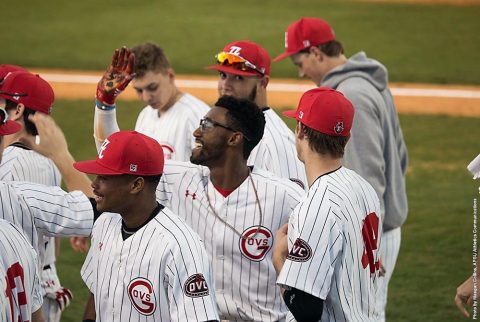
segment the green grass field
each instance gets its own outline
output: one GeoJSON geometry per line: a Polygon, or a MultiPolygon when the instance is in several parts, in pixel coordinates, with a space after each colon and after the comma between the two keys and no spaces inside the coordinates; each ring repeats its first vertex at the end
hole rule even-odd
{"type": "MultiPolygon", "coordinates": [[[[461,321],[462,317],[453,305],[453,297],[457,286],[466,278],[470,271],[471,253],[472,208],[473,198],[478,198],[478,182],[473,181],[465,168],[469,161],[479,153],[478,134],[478,118],[470,118],[435,116],[415,116],[401,115],[401,121],[410,155],[410,163],[407,180],[410,212],[408,219],[403,229],[403,240],[396,270],[390,286],[390,305],[388,309],[389,321],[461,321]]],[[[53,115],[65,130],[72,151],[77,159],[93,158],[96,154],[92,136],[93,101],[58,101],[53,115]]],[[[87,291],[80,278],[79,272],[84,256],[72,252],[65,239],[59,266],[59,274],[64,284],[73,289],[76,297],[72,305],[64,313],[64,321],[78,321],[82,313],[87,291]]],[[[121,128],[126,129],[132,128],[142,104],[134,102],[121,102],[118,114],[121,128]]]]}
{"type": "MultiPolygon", "coordinates": [[[[472,84],[480,84],[480,66],[478,59],[480,48],[480,6],[466,6],[364,3],[342,0],[335,1],[317,0],[256,1],[252,0],[230,3],[208,0],[118,1],[61,1],[24,1],[2,0],[3,14],[0,20],[0,63],[12,63],[31,67],[103,70],[107,65],[114,49],[123,45],[130,46],[150,39],[163,46],[177,73],[209,73],[202,68],[213,63],[213,56],[228,42],[240,39],[250,39],[263,45],[273,57],[283,51],[284,31],[288,24],[302,16],[323,17],[333,25],[338,39],[343,42],[348,56],[360,50],[381,61],[388,67],[391,81],[472,84]]],[[[389,321],[460,321],[464,320],[453,304],[455,289],[471,272],[472,198],[478,198],[478,182],[472,180],[465,167],[480,151],[478,118],[401,115],[401,121],[410,155],[410,164],[407,180],[410,212],[403,229],[402,246],[396,270],[390,286],[389,321]]],[[[93,158],[96,153],[92,137],[93,101],[56,101],[54,115],[65,131],[72,152],[77,159],[93,158]]],[[[70,287],[76,296],[71,306],[65,311],[63,321],[80,321],[87,293],[79,274],[84,255],[73,253],[65,240],[59,264],[59,274],[65,286],[70,287]]],[[[142,105],[138,102],[122,102],[119,108],[119,119],[122,129],[132,128],[142,105]]],[[[273,65],[272,77],[296,77],[296,70],[288,60],[273,65]]]]}
{"type": "MultiPolygon", "coordinates": [[[[247,39],[259,42],[267,49],[272,57],[283,51],[285,30],[288,24],[302,16],[315,16],[322,17],[331,23],[334,28],[338,39],[344,43],[347,55],[363,50],[389,67],[391,80],[407,82],[465,83],[480,84],[480,65],[477,60],[480,46],[480,6],[425,5],[364,3],[342,0],[336,1],[314,0],[258,1],[252,0],[230,3],[208,0],[176,0],[154,1],[147,0],[67,1],[60,0],[40,1],[2,0],[2,8],[9,8],[0,20],[0,40],[3,45],[0,54],[0,63],[14,63],[31,67],[45,67],[104,70],[114,49],[123,45],[130,46],[150,39],[162,45],[178,73],[208,73],[202,68],[213,63],[214,56],[227,43],[234,40],[247,39]]],[[[272,76],[296,77],[296,72],[290,61],[273,64],[272,76]]]]}

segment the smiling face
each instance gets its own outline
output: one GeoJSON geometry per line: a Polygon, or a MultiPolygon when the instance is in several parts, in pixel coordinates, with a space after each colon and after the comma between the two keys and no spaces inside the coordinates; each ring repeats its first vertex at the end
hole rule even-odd
{"type": "Polygon", "coordinates": [[[169,106],[169,104],[176,93],[176,87],[174,81],[174,76],[173,71],[169,69],[166,73],[150,71],[146,72],[144,76],[140,77],[135,77],[132,81],[132,85],[140,99],[153,108],[158,110],[162,110],[169,106]]]}
{"type": "Polygon", "coordinates": [[[191,163],[207,166],[211,166],[221,164],[225,158],[225,153],[228,146],[228,141],[235,132],[218,125],[219,124],[223,125],[227,127],[231,127],[227,119],[227,109],[215,106],[204,116],[207,120],[203,130],[200,125],[193,133],[195,140],[195,147],[192,151],[190,159],[191,163]],[[213,124],[208,121],[212,121],[217,124],[213,124]]]}
{"type": "Polygon", "coordinates": [[[97,209],[101,212],[110,212],[122,214],[128,208],[132,196],[131,191],[132,185],[135,177],[128,175],[97,175],[95,179],[91,184],[97,205],[97,209]]]}

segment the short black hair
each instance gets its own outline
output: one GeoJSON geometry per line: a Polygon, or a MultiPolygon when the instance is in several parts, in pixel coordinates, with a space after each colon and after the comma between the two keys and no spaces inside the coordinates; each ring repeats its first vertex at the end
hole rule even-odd
{"type": "MultiPolygon", "coordinates": [[[[29,115],[33,115],[37,112],[36,111],[25,106],[23,114],[23,119],[27,133],[34,136],[38,135],[38,132],[36,127],[34,123],[29,120],[29,115]]],[[[5,108],[7,112],[11,110],[15,110],[17,107],[18,103],[15,102],[7,99],[6,101],[5,108]]]]}
{"type": "Polygon", "coordinates": [[[228,111],[226,115],[230,126],[235,129],[244,134],[244,147],[243,152],[245,160],[249,157],[250,153],[263,137],[265,125],[265,116],[259,107],[253,102],[247,99],[242,99],[227,95],[225,95],[220,97],[214,105],[220,107],[227,109],[228,111]]]}
{"type": "Polygon", "coordinates": [[[335,158],[339,158],[343,157],[345,148],[350,136],[333,136],[322,133],[315,130],[309,127],[302,123],[303,127],[303,133],[307,136],[308,140],[308,144],[311,149],[316,152],[323,155],[329,155],[335,158]]]}

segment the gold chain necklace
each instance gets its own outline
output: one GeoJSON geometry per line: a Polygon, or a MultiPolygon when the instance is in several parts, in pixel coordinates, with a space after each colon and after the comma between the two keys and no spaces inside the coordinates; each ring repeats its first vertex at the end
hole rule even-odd
{"type": "MultiPolygon", "coordinates": [[[[255,186],[252,178],[250,168],[248,176],[251,182],[255,195],[256,199],[256,203],[258,207],[260,216],[260,220],[254,235],[251,237],[247,237],[250,238],[254,238],[258,233],[262,225],[263,220],[263,216],[262,211],[259,200],[257,190],[255,186]]],[[[247,238],[245,237],[240,233],[231,225],[225,220],[220,217],[216,212],[212,205],[209,197],[208,188],[208,182],[207,185],[206,194],[209,207],[215,216],[228,227],[236,233],[241,239],[246,240],[247,238]]]]}

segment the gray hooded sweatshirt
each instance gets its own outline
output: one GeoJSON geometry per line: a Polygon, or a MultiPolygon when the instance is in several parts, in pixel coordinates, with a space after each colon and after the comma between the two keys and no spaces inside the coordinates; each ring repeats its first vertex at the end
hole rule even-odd
{"type": "Polygon", "coordinates": [[[344,165],[358,173],[372,185],[380,198],[384,232],[402,226],[407,216],[408,208],[405,185],[405,175],[407,167],[407,152],[401,129],[391,93],[387,85],[388,81],[388,72],[382,64],[375,60],[367,58],[365,52],[359,52],[350,58],[346,63],[331,70],[321,81],[321,85],[333,88],[343,93],[352,103],[355,109],[354,123],[351,132],[351,138],[346,147],[344,158],[344,165]]]}

